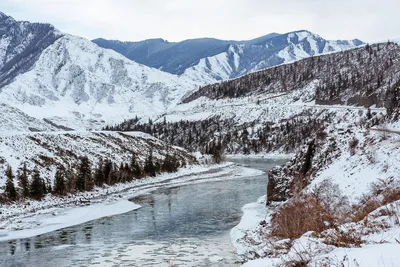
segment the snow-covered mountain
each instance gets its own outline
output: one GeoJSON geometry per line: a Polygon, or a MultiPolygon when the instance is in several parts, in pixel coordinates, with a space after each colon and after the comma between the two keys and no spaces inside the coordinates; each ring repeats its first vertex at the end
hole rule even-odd
{"type": "Polygon", "coordinates": [[[357,39],[349,41],[328,41],[308,31],[303,30],[284,34],[274,33],[248,41],[227,41],[207,38],[188,40],[177,43],[170,43],[161,39],[156,39],[139,42],[124,42],[101,39],[94,40],[95,43],[102,47],[112,49],[137,62],[171,73],[185,76],[207,83],[239,77],[250,72],[320,54],[344,50],[364,44],[357,39]]]}
{"type": "Polygon", "coordinates": [[[57,40],[57,39],[63,35],[51,25],[38,23],[31,23],[23,21],[17,21],[10,17],[0,12],[0,91],[2,86],[11,82],[16,76],[29,70],[33,65],[42,51],[57,40]]]}
{"type": "MultiPolygon", "coordinates": [[[[65,130],[100,129],[105,126],[138,116],[157,116],[164,113],[180,102],[186,96],[202,85],[239,76],[248,72],[312,55],[345,49],[363,44],[359,41],[327,41],[307,31],[303,31],[286,34],[271,34],[249,41],[224,41],[213,39],[202,39],[190,40],[179,43],[169,43],[159,39],[136,43],[120,43],[119,53],[123,50],[130,55],[136,55],[138,61],[166,71],[158,70],[135,62],[112,50],[102,48],[87,39],[61,33],[51,25],[16,21],[12,18],[0,13],[0,104],[4,103],[1,131],[54,130],[60,129],[65,130]]],[[[109,44],[104,39],[102,44],[109,44]]]]}
{"type": "MultiPolygon", "coordinates": [[[[109,123],[118,122],[127,118],[162,112],[180,101],[182,97],[197,87],[193,81],[141,65],[128,59],[113,51],[101,48],[87,39],[65,34],[61,34],[51,26],[46,24],[31,24],[27,22],[18,22],[2,14],[0,27],[4,32],[0,39],[1,48],[0,55],[2,62],[2,68],[0,73],[3,83],[0,87],[0,102],[22,112],[10,112],[3,113],[3,120],[13,121],[15,115],[19,113],[23,117],[32,117],[43,121],[48,127],[38,126],[33,128],[44,129],[57,127],[75,129],[98,129],[109,123]]],[[[19,130],[26,130],[26,126],[13,125],[9,128],[7,124],[1,126],[0,131],[19,130]]]]}
{"type": "Polygon", "coordinates": [[[255,43],[248,43],[232,44],[223,52],[213,56],[201,59],[197,64],[185,70],[184,75],[196,79],[204,79],[211,82],[214,80],[225,80],[235,78],[259,70],[285,63],[289,63],[298,60],[312,56],[320,55],[325,53],[342,51],[362,45],[364,43],[358,40],[344,41],[328,41],[315,34],[308,31],[298,31],[280,35],[255,43]]]}

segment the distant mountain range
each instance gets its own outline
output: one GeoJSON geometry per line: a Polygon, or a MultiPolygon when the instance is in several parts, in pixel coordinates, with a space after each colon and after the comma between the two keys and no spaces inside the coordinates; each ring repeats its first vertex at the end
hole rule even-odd
{"type": "Polygon", "coordinates": [[[230,41],[207,38],[187,40],[176,43],[171,43],[162,39],[152,39],[139,42],[125,42],[101,39],[92,40],[98,45],[104,48],[111,49],[141,64],[173,74],[190,76],[192,79],[210,82],[235,78],[254,71],[320,54],[350,49],[365,44],[358,39],[346,41],[328,41],[317,35],[304,30],[283,34],[273,33],[248,41],[230,41]]]}
{"type": "Polygon", "coordinates": [[[161,39],[150,40],[134,43],[98,39],[93,42],[83,38],[62,33],[49,24],[18,21],[0,12],[0,109],[2,113],[0,131],[40,131],[100,129],[105,126],[138,116],[158,117],[178,104],[185,97],[203,85],[240,76],[253,71],[310,56],[352,48],[363,44],[360,40],[344,41],[327,41],[318,36],[307,31],[300,31],[284,34],[274,33],[248,41],[227,41],[207,38],[183,41],[179,43],[170,43],[161,39]]]}

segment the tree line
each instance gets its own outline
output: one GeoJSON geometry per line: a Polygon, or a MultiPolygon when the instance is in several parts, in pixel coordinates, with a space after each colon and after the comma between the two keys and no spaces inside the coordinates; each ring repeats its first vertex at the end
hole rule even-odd
{"type": "Polygon", "coordinates": [[[27,199],[41,200],[48,193],[55,195],[63,196],[68,194],[93,190],[95,186],[101,187],[105,185],[110,186],[119,183],[124,183],[131,182],[136,179],[141,179],[145,177],[153,177],[161,173],[173,173],[185,165],[185,161],[180,161],[176,155],[167,153],[163,160],[156,160],[151,150],[142,165],[137,156],[133,154],[129,163],[121,163],[119,166],[109,159],[100,159],[95,167],[87,156],[80,157],[79,162],[75,167],[65,167],[61,165],[57,166],[54,178],[53,184],[49,183],[42,177],[38,168],[34,166],[33,170],[29,170],[24,162],[15,175],[11,165],[5,169],[6,182],[4,192],[0,197],[0,202],[3,203],[27,199]],[[17,187],[14,182],[15,178],[17,181],[17,187]]]}

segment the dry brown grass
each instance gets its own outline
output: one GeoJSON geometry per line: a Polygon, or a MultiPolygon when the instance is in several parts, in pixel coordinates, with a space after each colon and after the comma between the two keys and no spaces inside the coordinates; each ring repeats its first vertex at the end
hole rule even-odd
{"type": "Polygon", "coordinates": [[[361,247],[362,244],[365,243],[362,239],[360,233],[353,229],[350,229],[346,231],[340,230],[336,230],[328,235],[322,235],[320,236],[324,238],[324,243],[329,245],[333,245],[337,247],[361,247]]]}
{"type": "Polygon", "coordinates": [[[369,214],[380,207],[384,206],[393,202],[400,200],[400,187],[392,185],[390,181],[379,179],[378,182],[371,185],[371,190],[370,194],[363,196],[360,200],[358,204],[353,206],[353,213],[352,218],[353,222],[357,222],[362,220],[369,214]]]}
{"type": "Polygon", "coordinates": [[[337,185],[333,185],[329,180],[323,182],[317,187],[316,187],[308,194],[301,194],[291,199],[282,206],[277,213],[273,215],[271,222],[272,228],[271,235],[282,238],[297,238],[309,231],[314,231],[319,233],[326,229],[330,228],[345,222],[349,207],[347,199],[341,195],[340,191],[337,185]]]}

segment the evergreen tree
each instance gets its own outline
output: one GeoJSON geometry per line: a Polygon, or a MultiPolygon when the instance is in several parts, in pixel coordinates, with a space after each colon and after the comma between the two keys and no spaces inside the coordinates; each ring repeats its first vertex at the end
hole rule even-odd
{"type": "Polygon", "coordinates": [[[77,177],[77,189],[80,191],[89,191],[94,188],[93,187],[92,173],[91,171],[90,162],[87,156],[85,156],[80,158],[81,161],[79,167],[77,177]]]}
{"type": "Polygon", "coordinates": [[[61,195],[66,195],[67,191],[66,184],[65,185],[66,178],[65,180],[66,174],[65,169],[62,167],[58,167],[56,172],[55,175],[54,184],[54,188],[53,192],[56,194],[61,195]]]}
{"type": "Polygon", "coordinates": [[[17,195],[18,197],[14,184],[14,180],[13,182],[14,176],[12,170],[13,169],[9,166],[6,170],[6,178],[7,178],[6,182],[5,191],[6,195],[9,200],[13,201],[17,200],[17,195]]]}
{"type": "Polygon", "coordinates": [[[75,193],[76,191],[76,176],[71,167],[68,164],[68,166],[65,170],[65,175],[66,181],[65,186],[66,184],[66,192],[69,193],[75,193]]]}
{"type": "Polygon", "coordinates": [[[215,163],[218,164],[224,161],[225,157],[224,156],[224,150],[220,142],[218,142],[218,144],[213,146],[211,150],[212,158],[215,163]]]}
{"type": "Polygon", "coordinates": [[[110,159],[106,159],[103,166],[103,174],[105,183],[108,183],[106,184],[110,185],[112,184],[112,180],[113,164],[110,159]]]}
{"type": "Polygon", "coordinates": [[[39,200],[43,197],[45,193],[44,190],[45,186],[44,185],[44,181],[41,179],[40,174],[37,168],[35,168],[32,173],[31,181],[30,186],[30,196],[35,199],[38,200],[39,200]]]}
{"type": "Polygon", "coordinates": [[[103,186],[103,185],[105,181],[104,172],[103,173],[104,166],[103,161],[104,160],[100,159],[98,165],[98,166],[95,171],[94,178],[95,184],[98,186],[103,186]]]}
{"type": "Polygon", "coordinates": [[[149,156],[147,158],[144,165],[144,173],[149,176],[156,176],[156,168],[154,164],[153,159],[152,150],[150,150],[149,156]]]}
{"type": "Polygon", "coordinates": [[[18,176],[18,183],[20,191],[20,196],[21,198],[25,198],[29,197],[29,184],[27,167],[25,161],[24,163],[21,170],[19,171],[18,176]]]}
{"type": "Polygon", "coordinates": [[[179,167],[179,163],[177,159],[175,153],[172,157],[169,153],[167,153],[161,166],[161,171],[164,172],[168,172],[170,173],[175,172],[177,171],[179,167]]]}
{"type": "Polygon", "coordinates": [[[137,158],[135,154],[133,154],[131,159],[130,166],[130,167],[133,177],[138,178],[140,178],[142,175],[142,171],[140,166],[138,162],[137,163],[137,158]]]}

